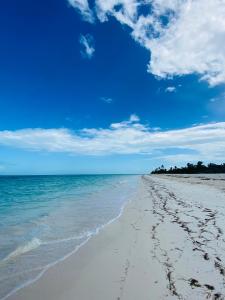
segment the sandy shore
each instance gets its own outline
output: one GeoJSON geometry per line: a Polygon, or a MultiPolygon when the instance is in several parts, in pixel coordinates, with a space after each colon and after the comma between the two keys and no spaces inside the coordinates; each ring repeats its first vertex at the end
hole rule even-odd
{"type": "Polygon", "coordinates": [[[224,299],[225,289],[225,176],[188,176],[145,176],[141,179],[138,195],[126,207],[121,217],[113,223],[104,228],[99,234],[91,239],[75,254],[51,268],[36,282],[22,289],[7,299],[14,300],[130,300],[183,299],[224,299]]]}

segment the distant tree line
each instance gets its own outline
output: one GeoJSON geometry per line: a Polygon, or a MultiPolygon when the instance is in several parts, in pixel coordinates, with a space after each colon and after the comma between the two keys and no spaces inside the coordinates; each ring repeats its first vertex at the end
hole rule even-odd
{"type": "Polygon", "coordinates": [[[202,161],[198,161],[197,164],[187,163],[188,164],[184,167],[172,167],[168,169],[167,169],[162,165],[163,166],[157,168],[150,173],[152,174],[189,174],[208,173],[225,173],[225,163],[221,164],[209,163],[208,165],[204,165],[202,161]]]}

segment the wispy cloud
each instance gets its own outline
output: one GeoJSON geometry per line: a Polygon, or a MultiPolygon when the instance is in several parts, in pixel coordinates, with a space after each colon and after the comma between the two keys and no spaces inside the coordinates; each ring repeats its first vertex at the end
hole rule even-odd
{"type": "Polygon", "coordinates": [[[140,120],[140,119],[136,114],[132,114],[130,117],[129,121],[130,123],[139,122],[140,120]]]}
{"type": "Polygon", "coordinates": [[[100,100],[108,104],[111,104],[113,101],[113,99],[109,97],[100,97],[100,100]]]}
{"type": "Polygon", "coordinates": [[[81,35],[79,41],[81,45],[81,52],[82,56],[89,59],[93,57],[95,51],[94,44],[94,39],[92,35],[88,34],[86,35],[81,35]]]}
{"type": "Polygon", "coordinates": [[[145,154],[154,157],[159,156],[160,151],[163,153],[169,149],[180,148],[179,155],[182,155],[182,148],[186,154],[190,149],[192,158],[200,158],[203,160],[209,160],[224,159],[225,155],[225,122],[215,123],[195,126],[183,129],[171,130],[163,131],[159,129],[157,131],[144,124],[140,123],[138,116],[132,114],[129,119],[118,123],[113,123],[107,128],[93,128],[89,129],[85,128],[78,131],[72,131],[68,129],[27,129],[12,131],[0,131],[0,144],[3,145],[35,151],[60,152],[84,155],[137,154],[145,154]]]}
{"type": "Polygon", "coordinates": [[[94,17],[93,13],[89,6],[88,0],[68,0],[68,3],[80,13],[83,19],[84,20],[88,22],[93,23],[95,18],[94,17]]]}
{"type": "MultiPolygon", "coordinates": [[[[172,0],[168,1],[156,0],[147,1],[139,0],[95,0],[94,10],[97,17],[101,22],[106,22],[111,15],[122,24],[130,27],[133,38],[151,52],[151,58],[148,67],[149,72],[159,77],[164,78],[178,75],[199,74],[201,80],[205,80],[212,86],[223,83],[225,83],[225,49],[224,45],[225,27],[225,6],[224,0],[207,0],[207,6],[205,0],[172,0]],[[146,7],[152,13],[146,14],[146,7]],[[145,10],[145,14],[140,13],[145,10]]],[[[79,9],[85,19],[89,14],[94,18],[90,10],[87,0],[78,0],[74,1],[70,0],[74,7],[79,9]]]]}
{"type": "Polygon", "coordinates": [[[215,98],[210,99],[210,102],[208,104],[208,111],[214,115],[214,116],[222,118],[221,117],[225,118],[225,93],[222,93],[222,94],[215,98]]]}
{"type": "Polygon", "coordinates": [[[172,86],[170,86],[166,88],[165,91],[166,92],[170,92],[171,93],[176,91],[176,87],[172,86]]]}

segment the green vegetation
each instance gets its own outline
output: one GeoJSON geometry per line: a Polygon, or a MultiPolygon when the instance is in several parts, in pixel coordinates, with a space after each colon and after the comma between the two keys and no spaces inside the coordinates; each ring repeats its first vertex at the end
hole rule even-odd
{"type": "Polygon", "coordinates": [[[150,173],[153,174],[189,174],[208,173],[225,173],[225,163],[221,164],[209,163],[208,165],[204,165],[202,161],[198,161],[197,164],[187,163],[187,165],[185,167],[181,167],[179,168],[175,166],[168,169],[167,169],[162,165],[161,167],[157,168],[150,173]]]}

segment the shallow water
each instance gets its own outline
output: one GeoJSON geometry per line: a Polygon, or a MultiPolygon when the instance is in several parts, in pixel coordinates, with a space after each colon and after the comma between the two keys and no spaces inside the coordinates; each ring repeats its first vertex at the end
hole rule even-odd
{"type": "Polygon", "coordinates": [[[72,176],[4,176],[0,177],[0,298],[3,298],[17,288],[37,278],[51,265],[73,252],[91,236],[96,233],[103,226],[118,216],[127,200],[133,195],[137,187],[139,176],[131,175],[76,175],[72,176]]]}

